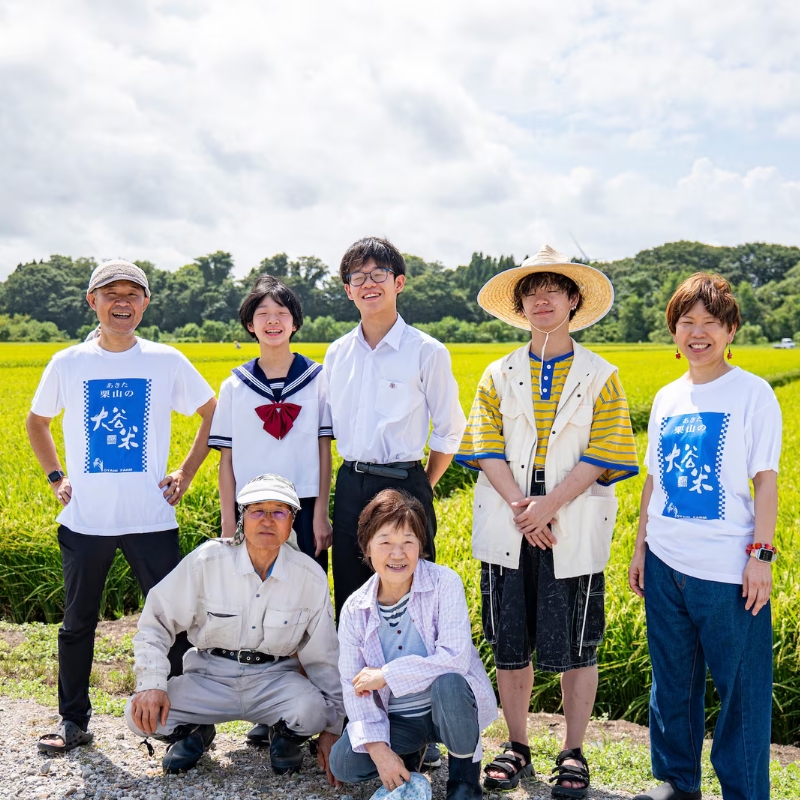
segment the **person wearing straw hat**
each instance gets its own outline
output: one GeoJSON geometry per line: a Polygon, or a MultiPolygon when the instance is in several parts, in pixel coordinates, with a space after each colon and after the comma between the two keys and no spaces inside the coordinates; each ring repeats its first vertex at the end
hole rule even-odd
{"type": "Polygon", "coordinates": [[[326,575],[318,564],[287,544],[296,515],[302,507],[292,482],[277,474],[262,474],[247,482],[237,495],[240,517],[234,536],[209,540],[184,558],[148,595],[134,639],[136,692],[125,707],[126,722],[135,733],[154,736],[171,743],[161,762],[167,772],[191,769],[213,742],[216,722],[244,719],[272,727],[270,755],[272,769],[280,775],[300,770],[304,755],[300,745],[311,736],[321,732],[317,745],[318,762],[335,784],[327,759],[343,728],[344,710],[338,665],[339,647],[326,575]],[[166,655],[173,638],[184,630],[194,647],[187,652],[183,676],[168,679],[169,666],[166,655]]]}
{"type": "MultiPolygon", "coordinates": [[[[42,375],[26,423],[31,446],[60,505],[58,536],[63,566],[65,602],[63,623],[58,633],[58,693],[61,722],[55,730],[39,738],[38,749],[46,753],[63,753],[93,740],[88,728],[92,710],[89,694],[95,633],[107,576],[119,548],[145,594],[179,563],[181,556],[175,510],[210,450],[206,444],[216,403],[215,392],[184,355],[172,347],[138,338],[135,333],[152,295],[145,272],[133,262],[117,259],[100,264],[91,274],[86,298],[99,323],[89,340],[56,353],[42,375]],[[199,415],[202,420],[189,453],[178,468],[168,473],[172,410],[187,416],[199,415]],[[63,469],[49,425],[62,409],[66,474],[63,469]]],[[[188,642],[183,636],[175,642],[169,655],[173,674],[180,674],[188,642]]]]}
{"type": "Polygon", "coordinates": [[[608,560],[617,506],[613,484],[639,472],[626,399],[615,367],[573,340],[569,334],[599,322],[611,309],[614,293],[608,277],[591,266],[572,262],[546,244],[534,257],[493,277],[480,291],[477,302],[485,311],[517,328],[531,330],[531,341],[488,367],[480,381],[457,462],[480,473],[475,490],[473,517],[473,555],[481,561],[482,627],[495,655],[499,693],[510,738],[504,752],[485,768],[486,788],[514,788],[532,769],[526,722],[533,683],[532,652],[539,670],[560,673],[567,732],[553,772],[553,797],[581,798],[586,795],[591,777],[582,748],[598,685],[597,649],[604,632],[604,569],[608,560]]]}

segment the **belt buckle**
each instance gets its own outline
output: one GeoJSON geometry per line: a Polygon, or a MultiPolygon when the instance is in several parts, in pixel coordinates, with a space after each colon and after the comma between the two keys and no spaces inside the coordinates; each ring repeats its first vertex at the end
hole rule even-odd
{"type": "Polygon", "coordinates": [[[534,469],[534,482],[539,483],[545,483],[545,469],[541,468],[534,469]]]}
{"type": "Polygon", "coordinates": [[[359,469],[359,464],[362,462],[356,461],[354,463],[354,471],[357,473],[362,474],[366,474],[366,470],[359,469]]]}
{"type": "Polygon", "coordinates": [[[248,662],[243,662],[242,659],[242,653],[248,654],[252,652],[248,650],[238,650],[237,653],[237,662],[241,664],[245,664],[248,662]]]}

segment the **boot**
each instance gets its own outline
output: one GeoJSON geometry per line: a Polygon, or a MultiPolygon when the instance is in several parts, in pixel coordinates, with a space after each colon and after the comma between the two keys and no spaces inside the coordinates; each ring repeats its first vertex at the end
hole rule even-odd
{"type": "Polygon", "coordinates": [[[309,736],[295,733],[288,728],[284,720],[280,720],[273,728],[272,738],[270,746],[270,754],[272,769],[277,774],[282,774],[298,772],[302,766],[303,758],[303,752],[300,745],[310,738],[309,736]]]}
{"type": "Polygon", "coordinates": [[[177,727],[173,733],[168,737],[172,742],[169,746],[162,760],[162,766],[166,772],[173,774],[193,768],[214,740],[216,733],[215,725],[184,725],[177,727]]]}

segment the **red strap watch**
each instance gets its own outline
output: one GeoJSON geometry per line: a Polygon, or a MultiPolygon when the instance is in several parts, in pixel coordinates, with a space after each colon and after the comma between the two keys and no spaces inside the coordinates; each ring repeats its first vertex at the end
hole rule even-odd
{"type": "Polygon", "coordinates": [[[771,563],[777,560],[778,551],[772,544],[757,542],[746,546],[746,551],[749,556],[763,562],[771,563]]]}

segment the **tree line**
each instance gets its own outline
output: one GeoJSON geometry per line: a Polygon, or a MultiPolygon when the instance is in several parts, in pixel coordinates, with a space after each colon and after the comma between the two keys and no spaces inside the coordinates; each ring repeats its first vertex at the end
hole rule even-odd
{"type": "MultiPolygon", "coordinates": [[[[744,325],[737,339],[741,343],[758,343],[788,337],[800,338],[800,247],[755,243],[732,247],[717,247],[694,242],[675,242],[637,253],[634,257],[608,262],[587,262],[607,273],[615,286],[615,303],[608,317],[582,334],[583,341],[608,342],[671,342],[663,319],[668,297],[683,278],[699,270],[721,273],[732,283],[741,306],[744,325]]],[[[198,258],[174,271],[162,270],[149,261],[135,261],[147,273],[153,295],[140,332],[148,338],[178,341],[231,341],[245,337],[237,321],[239,305],[257,276],[266,272],[280,278],[299,295],[307,319],[297,341],[330,341],[350,329],[358,319],[354,305],[347,299],[337,272],[313,255],[290,259],[284,252],[262,260],[242,279],[235,278],[232,254],[220,250],[198,258]]],[[[407,283],[397,305],[406,321],[422,328],[443,341],[512,341],[526,338],[524,331],[518,332],[484,313],[474,301],[481,286],[493,275],[520,262],[512,256],[493,257],[475,252],[469,263],[450,270],[438,261],[428,262],[416,255],[406,255],[407,283]]],[[[97,263],[93,258],[53,255],[49,259],[21,264],[0,285],[0,341],[40,341],[81,338],[96,322],[84,299],[89,277],[97,263]]]]}

